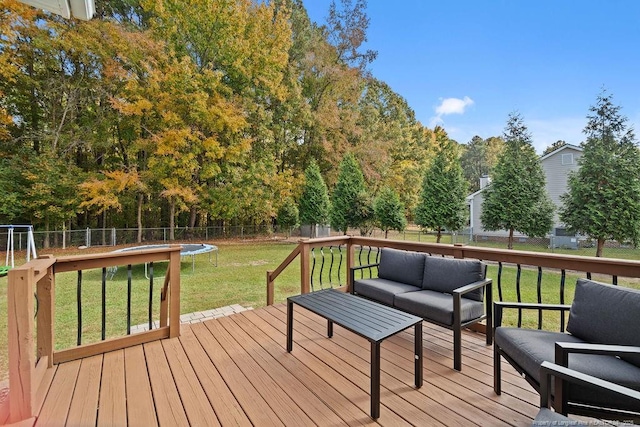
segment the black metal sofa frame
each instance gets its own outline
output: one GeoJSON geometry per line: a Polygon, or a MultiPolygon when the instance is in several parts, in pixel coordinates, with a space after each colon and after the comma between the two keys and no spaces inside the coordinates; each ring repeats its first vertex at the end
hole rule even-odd
{"type": "Polygon", "coordinates": [[[350,271],[351,285],[350,292],[423,318],[425,321],[453,330],[454,352],[454,369],[460,371],[462,367],[462,354],[461,329],[486,319],[486,345],[492,345],[492,280],[486,278],[486,265],[480,261],[476,260],[447,258],[420,253],[382,247],[378,263],[352,267],[350,271]],[[363,273],[365,269],[369,269],[369,278],[365,278],[363,273]],[[377,269],[377,277],[373,277],[372,269],[377,269]],[[361,278],[356,279],[357,271],[361,272],[361,278]]]}

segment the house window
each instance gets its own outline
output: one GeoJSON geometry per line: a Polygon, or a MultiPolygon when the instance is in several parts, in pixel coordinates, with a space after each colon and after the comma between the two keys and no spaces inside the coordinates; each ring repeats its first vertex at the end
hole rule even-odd
{"type": "Polygon", "coordinates": [[[571,153],[567,154],[562,154],[562,165],[572,165],[573,163],[573,154],[571,153]]]}

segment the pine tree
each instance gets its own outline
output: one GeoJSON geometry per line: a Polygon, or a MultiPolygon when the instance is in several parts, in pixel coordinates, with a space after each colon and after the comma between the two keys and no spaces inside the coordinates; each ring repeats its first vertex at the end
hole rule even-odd
{"type": "Polygon", "coordinates": [[[314,161],[307,168],[305,172],[305,182],[300,200],[299,214],[301,223],[307,225],[326,224],[329,216],[330,204],[327,187],[323,179],[318,166],[314,161]]]}
{"type": "Polygon", "coordinates": [[[619,114],[620,107],[613,105],[611,96],[604,92],[598,96],[596,105],[591,107],[587,125],[583,131],[588,139],[582,144],[583,152],[579,160],[580,169],[569,176],[568,193],[562,196],[563,205],[560,211],[560,218],[571,231],[585,234],[597,240],[596,256],[602,256],[604,244],[607,239],[622,241],[631,240],[637,246],[640,234],[640,153],[635,143],[635,137],[632,130],[627,128],[627,118],[619,114]]]}
{"type": "Polygon", "coordinates": [[[282,229],[286,229],[289,236],[290,234],[291,228],[299,226],[299,212],[298,208],[295,203],[291,198],[287,198],[278,211],[277,216],[277,222],[278,226],[282,229]]]}
{"type": "Polygon", "coordinates": [[[342,231],[345,235],[349,227],[359,227],[363,222],[362,216],[358,202],[363,199],[362,195],[365,191],[365,184],[363,174],[355,158],[352,154],[347,154],[340,163],[339,174],[335,189],[332,195],[331,225],[335,230],[342,231]]]}
{"type": "Polygon", "coordinates": [[[404,210],[405,210],[404,206],[400,200],[399,195],[389,187],[384,187],[377,198],[375,199],[374,206],[375,217],[379,227],[385,232],[385,240],[388,236],[388,230],[394,230],[401,231],[405,229],[407,223],[404,210]]]}
{"type": "Polygon", "coordinates": [[[444,131],[439,131],[437,137],[439,149],[431,166],[427,171],[424,176],[420,201],[416,211],[416,223],[424,228],[436,229],[437,233],[437,243],[441,241],[441,233],[444,228],[451,230],[457,230],[464,226],[466,219],[466,209],[465,198],[467,190],[467,184],[463,176],[459,158],[457,148],[444,131]]]}
{"type": "Polygon", "coordinates": [[[508,248],[513,249],[513,232],[517,231],[532,237],[543,237],[550,230],[553,220],[553,211],[554,207],[545,190],[545,176],[532,144],[531,136],[521,116],[515,112],[509,115],[504,137],[506,147],[499,157],[498,162],[494,169],[491,184],[486,188],[484,201],[482,209],[481,220],[486,230],[509,230],[508,248]]]}

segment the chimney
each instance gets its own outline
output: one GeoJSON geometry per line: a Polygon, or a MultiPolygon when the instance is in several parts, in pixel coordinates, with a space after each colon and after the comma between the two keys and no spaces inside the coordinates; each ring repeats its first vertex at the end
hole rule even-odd
{"type": "Polygon", "coordinates": [[[484,189],[485,187],[491,183],[491,179],[488,175],[484,175],[480,177],[480,181],[479,186],[480,184],[480,190],[484,189]]]}

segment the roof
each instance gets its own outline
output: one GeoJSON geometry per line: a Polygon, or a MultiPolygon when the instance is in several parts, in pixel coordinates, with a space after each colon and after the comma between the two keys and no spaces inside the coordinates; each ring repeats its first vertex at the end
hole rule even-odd
{"type": "Polygon", "coordinates": [[[571,149],[579,151],[583,151],[583,149],[579,146],[578,146],[571,144],[566,144],[549,153],[542,156],[541,156],[539,160],[542,161],[566,149],[571,149]]]}
{"type": "Polygon", "coordinates": [[[89,20],[95,15],[95,4],[94,0],[18,0],[21,2],[37,8],[43,9],[61,16],[69,20],[72,16],[78,19],[89,20]]]}

